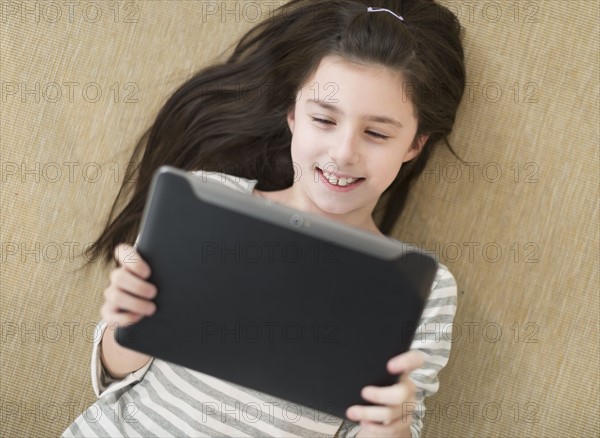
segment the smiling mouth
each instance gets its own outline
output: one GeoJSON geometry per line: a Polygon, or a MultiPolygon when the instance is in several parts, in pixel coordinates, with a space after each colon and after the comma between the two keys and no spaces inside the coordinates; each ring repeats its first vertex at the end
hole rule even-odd
{"type": "Polygon", "coordinates": [[[346,187],[355,184],[360,181],[366,179],[362,177],[339,177],[333,173],[325,171],[317,167],[316,168],[327,181],[332,185],[340,187],[346,187]]]}

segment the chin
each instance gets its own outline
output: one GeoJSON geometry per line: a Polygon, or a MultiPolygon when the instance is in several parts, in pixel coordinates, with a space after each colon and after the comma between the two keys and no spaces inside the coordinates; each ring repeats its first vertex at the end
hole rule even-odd
{"type": "Polygon", "coordinates": [[[338,203],[333,203],[329,204],[316,202],[315,205],[324,213],[335,215],[342,215],[350,213],[356,209],[354,206],[345,205],[343,206],[338,203]]]}

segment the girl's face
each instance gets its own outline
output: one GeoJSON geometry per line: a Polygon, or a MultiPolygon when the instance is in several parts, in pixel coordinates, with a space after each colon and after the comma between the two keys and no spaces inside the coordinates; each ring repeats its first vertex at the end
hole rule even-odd
{"type": "Polygon", "coordinates": [[[291,153],[296,173],[294,183],[287,195],[288,203],[297,208],[315,213],[378,232],[371,215],[380,196],[397,176],[402,164],[416,156],[427,139],[426,135],[416,139],[417,121],[410,98],[405,92],[403,76],[383,66],[356,64],[339,57],[330,56],[323,58],[314,74],[299,91],[295,107],[288,115],[288,123],[292,134],[291,153]]]}

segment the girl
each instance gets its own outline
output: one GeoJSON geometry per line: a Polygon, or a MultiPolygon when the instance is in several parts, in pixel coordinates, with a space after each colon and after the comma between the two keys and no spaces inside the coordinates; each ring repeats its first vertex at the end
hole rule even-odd
{"type": "Polygon", "coordinates": [[[450,347],[447,325],[453,321],[456,303],[456,287],[452,275],[441,264],[410,352],[389,359],[388,372],[401,375],[397,384],[387,387],[365,387],[360,395],[375,405],[349,407],[343,420],[120,347],[113,339],[115,325],[133,323],[155,311],[152,300],[159,292],[148,280],[151,267],[130,247],[119,242],[132,242],[138,229],[152,173],[164,163],[218,180],[236,189],[305,211],[316,213],[377,234],[388,234],[403,208],[410,184],[420,175],[435,143],[447,142],[464,89],[465,73],[457,17],[431,0],[375,1],[344,0],[336,1],[292,0],[242,37],[227,62],[201,70],[174,93],[135,148],[131,162],[143,152],[133,197],[114,219],[117,204],[126,194],[122,185],[104,231],[90,250],[90,260],[100,255],[108,262],[114,254],[118,265],[112,272],[101,311],[101,333],[92,356],[93,387],[100,398],[65,431],[64,435],[207,436],[420,436],[424,411],[423,398],[438,391],[438,371],[447,363],[450,347]]]}

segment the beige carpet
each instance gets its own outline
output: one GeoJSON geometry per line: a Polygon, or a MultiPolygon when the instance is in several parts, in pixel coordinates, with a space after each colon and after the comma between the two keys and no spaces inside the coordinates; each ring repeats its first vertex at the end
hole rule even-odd
{"type": "MultiPolygon", "coordinates": [[[[396,229],[398,238],[435,251],[454,273],[459,285],[459,308],[453,334],[455,341],[449,365],[442,373],[440,394],[429,400],[424,437],[591,437],[599,435],[598,266],[599,134],[598,2],[593,0],[558,0],[495,2],[444,1],[459,14],[464,26],[469,85],[452,140],[457,151],[469,165],[460,164],[445,150],[436,154],[411,198],[409,208],[396,229]]],[[[74,274],[82,249],[98,233],[122,179],[131,146],[169,93],[198,67],[213,61],[260,16],[266,18],[273,2],[131,1],[127,2],[7,2],[3,1],[0,19],[1,137],[1,356],[1,436],[56,436],[94,400],[89,374],[91,341],[109,271],[98,266],[74,274]]]]}

